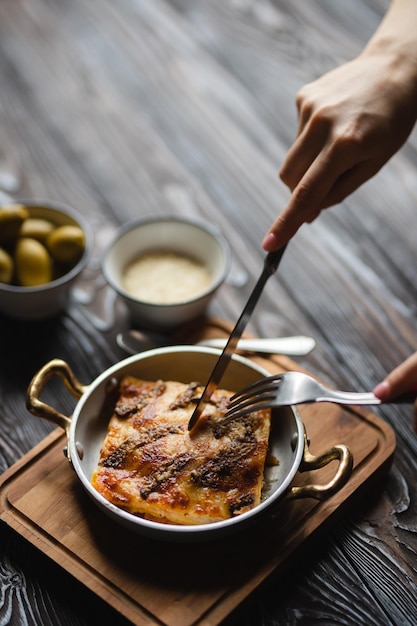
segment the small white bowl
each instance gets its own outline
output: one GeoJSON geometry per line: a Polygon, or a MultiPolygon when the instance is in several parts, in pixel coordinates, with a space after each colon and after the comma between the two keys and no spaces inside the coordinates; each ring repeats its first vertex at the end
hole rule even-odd
{"type": "Polygon", "coordinates": [[[102,260],[102,271],[108,283],[124,301],[133,321],[143,328],[161,329],[168,330],[180,325],[202,314],[216,291],[224,281],[230,268],[231,256],[229,246],[220,232],[212,226],[200,221],[180,217],[161,216],[141,219],[127,224],[118,230],[114,238],[105,251],[102,260]],[[174,303],[162,304],[141,300],[130,293],[123,287],[123,275],[129,265],[142,254],[165,251],[190,257],[203,264],[208,270],[211,276],[210,286],[195,297],[174,303]]]}
{"type": "Polygon", "coordinates": [[[53,317],[64,311],[69,302],[71,289],[79,275],[86,265],[92,248],[92,236],[90,228],[87,222],[73,210],[63,205],[42,200],[28,201],[16,200],[12,204],[22,204],[27,208],[30,217],[46,219],[58,226],[67,225],[78,225],[84,232],[86,241],[84,253],[75,265],[65,274],[47,283],[38,286],[26,287],[0,283],[0,313],[12,318],[23,320],[40,320],[53,317]]]}

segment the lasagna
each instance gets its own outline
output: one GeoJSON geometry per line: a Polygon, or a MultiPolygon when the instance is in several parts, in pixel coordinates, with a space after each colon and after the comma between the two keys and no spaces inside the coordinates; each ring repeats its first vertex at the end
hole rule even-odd
{"type": "Polygon", "coordinates": [[[185,525],[203,524],[229,519],[250,509],[260,503],[270,427],[270,410],[256,411],[240,419],[223,424],[223,417],[232,391],[216,390],[194,429],[188,432],[188,421],[204,389],[200,383],[185,384],[173,381],[147,381],[128,376],[120,381],[106,436],[101,449],[99,461],[91,479],[93,487],[111,503],[133,514],[158,522],[185,525]]]}

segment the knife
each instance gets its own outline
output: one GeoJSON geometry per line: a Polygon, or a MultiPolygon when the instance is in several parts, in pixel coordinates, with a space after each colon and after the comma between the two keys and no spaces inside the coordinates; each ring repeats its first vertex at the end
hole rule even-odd
{"type": "Polygon", "coordinates": [[[263,269],[259,278],[237,322],[210,376],[203,393],[192,414],[188,424],[188,431],[192,430],[208,403],[212,395],[217,388],[220,381],[230,361],[233,354],[236,350],[238,342],[252,314],[267,281],[276,271],[284,253],[286,246],[276,251],[268,253],[265,259],[263,269]]]}

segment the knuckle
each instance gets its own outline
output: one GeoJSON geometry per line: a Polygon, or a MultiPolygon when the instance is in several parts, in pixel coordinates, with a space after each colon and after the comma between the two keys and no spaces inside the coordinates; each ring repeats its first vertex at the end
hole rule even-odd
{"type": "Polygon", "coordinates": [[[345,151],[347,150],[350,152],[355,151],[362,148],[365,144],[365,137],[363,132],[361,128],[355,124],[356,125],[352,124],[347,127],[336,133],[335,142],[341,150],[345,151]]]}
{"type": "Polygon", "coordinates": [[[308,207],[312,199],[313,195],[311,186],[305,182],[300,182],[297,187],[293,191],[293,200],[296,205],[301,210],[308,207]]]}
{"type": "Polygon", "coordinates": [[[295,183],[294,178],[291,173],[291,168],[287,166],[284,164],[281,168],[279,172],[279,176],[282,181],[291,191],[294,189],[295,183]]]}

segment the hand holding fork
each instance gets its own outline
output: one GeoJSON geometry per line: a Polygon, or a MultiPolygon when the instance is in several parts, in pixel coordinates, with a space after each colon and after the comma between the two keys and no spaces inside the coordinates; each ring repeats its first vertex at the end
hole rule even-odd
{"type": "MultiPolygon", "coordinates": [[[[239,418],[253,411],[269,408],[319,402],[329,402],[346,405],[378,405],[384,403],[371,392],[358,393],[333,390],[320,383],[310,376],[300,372],[287,372],[264,378],[234,394],[230,399],[225,417],[226,421],[239,418]]],[[[414,391],[400,396],[390,401],[390,403],[414,403],[417,397],[417,392],[414,391]]]]}

